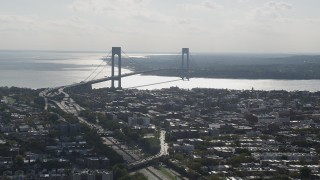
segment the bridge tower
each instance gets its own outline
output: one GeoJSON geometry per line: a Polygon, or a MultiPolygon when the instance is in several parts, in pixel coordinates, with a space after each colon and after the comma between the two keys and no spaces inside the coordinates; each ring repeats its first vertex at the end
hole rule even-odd
{"type": "Polygon", "coordinates": [[[182,48],[182,62],[181,67],[182,73],[183,74],[181,75],[183,80],[185,78],[189,80],[189,54],[190,56],[189,52],[189,48],[182,48]],[[185,63],[185,53],[186,55],[186,66],[185,63]]]}
{"type": "Polygon", "coordinates": [[[112,72],[111,77],[112,79],[111,84],[111,88],[115,88],[115,86],[114,81],[117,80],[118,82],[118,88],[121,88],[121,47],[112,47],[112,72]],[[118,57],[118,76],[119,77],[115,78],[115,72],[114,74],[115,66],[115,55],[119,56],[118,57]]]}

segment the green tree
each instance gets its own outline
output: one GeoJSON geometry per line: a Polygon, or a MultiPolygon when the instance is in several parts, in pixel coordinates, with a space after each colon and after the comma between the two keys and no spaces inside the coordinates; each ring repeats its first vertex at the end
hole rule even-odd
{"type": "Polygon", "coordinates": [[[255,116],[252,114],[246,114],[245,117],[247,121],[251,124],[255,124],[259,121],[258,120],[257,116],[255,116]]]}
{"type": "Polygon", "coordinates": [[[200,171],[201,169],[201,165],[202,167],[201,163],[193,161],[191,162],[190,162],[188,167],[196,171],[200,171]]]}
{"type": "Polygon", "coordinates": [[[147,179],[143,174],[138,172],[139,173],[136,173],[132,175],[127,175],[119,179],[120,180],[147,180],[147,179]]]}
{"type": "Polygon", "coordinates": [[[59,118],[59,116],[55,113],[49,113],[47,117],[49,121],[54,122],[56,122],[59,118]]]}
{"type": "Polygon", "coordinates": [[[8,156],[10,152],[10,148],[8,144],[7,143],[5,144],[0,144],[0,154],[3,156],[8,156]]]}
{"type": "Polygon", "coordinates": [[[84,117],[85,118],[89,121],[95,123],[96,121],[96,114],[94,112],[87,110],[83,110],[80,112],[80,116],[84,117]]]}
{"type": "Polygon", "coordinates": [[[241,154],[236,156],[235,156],[231,158],[228,160],[231,165],[237,167],[242,163],[246,163],[254,161],[253,160],[250,156],[246,156],[246,154],[241,154]]]}
{"type": "Polygon", "coordinates": [[[217,173],[216,175],[211,175],[209,178],[209,180],[218,180],[222,179],[223,176],[220,177],[217,173]]]}
{"type": "Polygon", "coordinates": [[[184,160],[184,155],[180,153],[176,153],[174,157],[176,159],[180,161],[184,160]]]}
{"type": "Polygon", "coordinates": [[[309,179],[311,176],[311,169],[305,166],[304,167],[300,169],[300,173],[301,179],[309,179]]]}
{"type": "Polygon", "coordinates": [[[114,180],[115,179],[119,179],[128,175],[128,172],[126,168],[125,169],[125,165],[121,164],[118,164],[112,167],[113,173],[114,180]]]}
{"type": "Polygon", "coordinates": [[[159,152],[160,150],[160,140],[156,138],[147,138],[143,140],[143,148],[148,152],[152,154],[155,154],[159,152]]]}
{"type": "Polygon", "coordinates": [[[276,175],[271,179],[276,180],[290,180],[290,177],[287,175],[281,174],[277,174],[279,175],[276,175]]]}
{"type": "Polygon", "coordinates": [[[18,154],[15,158],[15,161],[14,161],[17,166],[22,167],[24,163],[24,159],[23,156],[19,155],[18,154]]]}

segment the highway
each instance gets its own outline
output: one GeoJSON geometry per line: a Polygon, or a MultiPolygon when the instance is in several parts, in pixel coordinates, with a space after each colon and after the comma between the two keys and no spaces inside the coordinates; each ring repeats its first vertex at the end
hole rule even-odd
{"type": "Polygon", "coordinates": [[[151,166],[149,166],[145,168],[138,171],[139,172],[143,174],[149,179],[154,180],[154,179],[165,180],[171,180],[161,172],[153,167],[151,166]]]}
{"type": "MultiPolygon", "coordinates": [[[[78,104],[65,92],[64,91],[64,87],[57,87],[59,88],[48,89],[43,91],[38,95],[46,99],[45,102],[45,107],[49,106],[48,105],[48,101],[50,101],[54,103],[59,108],[67,113],[71,113],[72,114],[78,118],[79,122],[85,124],[92,129],[96,130],[97,132],[102,134],[106,131],[99,125],[91,123],[87,121],[83,118],[79,116],[79,112],[85,109],[78,104]],[[61,94],[65,95],[64,96],[62,100],[60,102],[52,99],[49,99],[55,96],[61,94]],[[58,91],[56,93],[52,93],[56,91],[58,91]]],[[[107,137],[102,138],[102,139],[105,144],[112,144],[112,148],[119,154],[129,163],[135,162],[136,161],[140,159],[136,157],[138,156],[134,156],[124,149],[120,148],[122,144],[116,143],[107,137]]]]}
{"type": "Polygon", "coordinates": [[[138,161],[136,161],[132,163],[128,164],[128,167],[129,169],[139,167],[141,165],[147,164],[148,163],[155,159],[159,158],[168,154],[168,145],[169,144],[165,143],[165,137],[166,131],[162,130],[161,129],[160,136],[160,152],[157,154],[153,156],[150,156],[146,158],[142,159],[138,161]]]}

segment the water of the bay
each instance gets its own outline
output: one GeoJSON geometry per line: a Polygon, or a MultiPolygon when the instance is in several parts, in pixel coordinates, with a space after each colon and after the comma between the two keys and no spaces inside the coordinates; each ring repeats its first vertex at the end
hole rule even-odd
{"type": "MultiPolygon", "coordinates": [[[[64,52],[42,51],[0,51],[0,86],[11,86],[33,88],[40,88],[53,87],[71,84],[77,82],[110,76],[111,72],[110,66],[104,66],[105,62],[101,59],[108,53],[100,52],[64,52]]],[[[320,91],[320,80],[275,80],[227,79],[203,78],[191,78],[190,81],[178,81],[179,77],[168,77],[152,76],[136,75],[123,78],[122,83],[123,88],[154,89],[167,88],[173,86],[190,89],[193,88],[208,88],[231,89],[243,90],[243,89],[270,90],[282,90],[293,91],[297,90],[320,91]],[[148,86],[142,86],[147,84],[155,84],[148,86]],[[163,84],[160,82],[168,82],[163,84]]],[[[171,54],[157,54],[137,53],[129,54],[132,57],[149,57],[150,59],[165,55],[174,56],[171,54]]],[[[93,86],[94,88],[109,87],[111,82],[104,82],[93,86]]],[[[121,72],[126,73],[131,72],[124,68],[121,72]]]]}

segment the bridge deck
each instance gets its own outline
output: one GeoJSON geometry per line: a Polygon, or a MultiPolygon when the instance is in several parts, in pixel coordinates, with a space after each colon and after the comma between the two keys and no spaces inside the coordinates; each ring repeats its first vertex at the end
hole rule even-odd
{"type": "MultiPolygon", "coordinates": [[[[149,73],[149,72],[166,71],[176,71],[181,70],[183,69],[171,68],[169,69],[157,69],[142,71],[134,72],[123,74],[122,73],[121,77],[126,77],[135,75],[140,74],[149,73]]],[[[84,82],[76,83],[68,86],[71,87],[82,85],[90,85],[103,82],[112,80],[112,77],[104,77],[106,78],[102,78],[94,80],[84,82]]],[[[118,77],[119,76],[115,76],[114,79],[117,79],[118,77]]]]}

